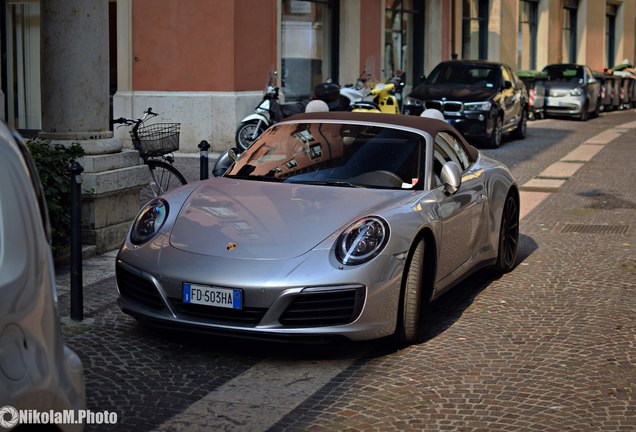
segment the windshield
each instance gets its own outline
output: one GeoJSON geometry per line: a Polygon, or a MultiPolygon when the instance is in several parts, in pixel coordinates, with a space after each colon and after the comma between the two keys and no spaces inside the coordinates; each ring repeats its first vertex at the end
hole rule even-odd
{"type": "Polygon", "coordinates": [[[438,65],[431,73],[427,79],[427,84],[448,84],[486,88],[498,88],[500,84],[499,74],[495,65],[474,65],[464,64],[449,63],[438,65]]]}
{"type": "Polygon", "coordinates": [[[227,173],[225,177],[265,181],[271,181],[347,187],[358,187],[396,189],[419,189],[423,188],[424,160],[424,139],[417,134],[386,127],[354,124],[330,123],[293,123],[274,126],[260,136],[252,146],[244,152],[227,173]]]}
{"type": "Polygon", "coordinates": [[[563,82],[582,83],[583,81],[584,75],[582,67],[572,66],[551,66],[544,69],[545,75],[546,73],[548,81],[558,81],[563,82]]]}

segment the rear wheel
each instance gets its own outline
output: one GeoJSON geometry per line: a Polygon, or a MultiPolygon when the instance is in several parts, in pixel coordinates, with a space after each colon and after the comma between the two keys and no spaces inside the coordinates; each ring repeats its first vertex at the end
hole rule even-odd
{"type": "Polygon", "coordinates": [[[149,169],[149,180],[148,185],[141,190],[140,197],[142,201],[146,202],[171,190],[182,185],[185,185],[187,182],[183,175],[173,166],[169,163],[159,160],[150,159],[145,162],[149,169]]]}
{"type": "Polygon", "coordinates": [[[235,140],[238,147],[242,150],[246,150],[255,140],[259,136],[263,133],[265,129],[262,125],[258,126],[262,123],[254,119],[253,121],[243,122],[238,128],[235,134],[235,140]]]}
{"type": "Polygon", "coordinates": [[[398,316],[396,332],[396,341],[401,346],[408,345],[417,342],[421,335],[421,309],[423,302],[423,262],[425,254],[425,242],[421,238],[408,260],[405,273],[398,316]]]}
{"type": "Polygon", "coordinates": [[[512,193],[509,193],[504,204],[501,221],[499,239],[497,260],[495,266],[495,272],[502,274],[511,271],[516,261],[518,245],[519,229],[519,209],[518,202],[512,193]]]}

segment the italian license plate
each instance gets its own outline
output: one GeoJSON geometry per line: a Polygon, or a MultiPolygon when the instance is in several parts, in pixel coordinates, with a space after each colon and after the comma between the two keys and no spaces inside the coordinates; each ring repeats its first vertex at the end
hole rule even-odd
{"type": "Polygon", "coordinates": [[[182,300],[185,303],[195,304],[234,309],[242,309],[242,305],[243,299],[242,290],[238,289],[232,289],[212,287],[187,283],[183,283],[182,300]]]}

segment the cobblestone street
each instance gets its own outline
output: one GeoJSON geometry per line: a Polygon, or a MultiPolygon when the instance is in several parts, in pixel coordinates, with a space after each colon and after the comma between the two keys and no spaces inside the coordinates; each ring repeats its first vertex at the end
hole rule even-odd
{"type": "MultiPolygon", "coordinates": [[[[90,430],[163,430],[382,431],[635,431],[636,427],[636,179],[636,128],[629,128],[613,140],[522,220],[518,264],[512,272],[493,280],[487,270],[476,274],[434,303],[424,342],[393,352],[382,341],[342,346],[313,347],[241,341],[144,329],[115,305],[116,287],[112,271],[114,252],[103,258],[103,269],[87,262],[84,294],[86,320],[79,324],[64,319],[65,339],[84,361],[89,409],[118,411],[119,425],[86,428],[90,430]],[[299,397],[269,422],[247,423],[255,404],[232,402],[226,394],[186,416],[180,414],[225,384],[253,380],[248,372],[267,359],[276,358],[281,375],[307,361],[316,372],[337,362],[337,367],[312,391],[299,397]],[[223,416],[213,409],[220,399],[223,403],[223,416]]],[[[550,121],[533,123],[528,136],[559,135],[560,145],[531,148],[521,141],[508,142],[500,149],[486,152],[511,164],[521,185],[589,138],[605,130],[635,120],[632,110],[583,123],[571,121],[552,133],[550,121]],[[505,160],[515,148],[526,153],[523,163],[505,160]]],[[[198,176],[198,158],[177,158],[177,163],[191,181],[198,176]]],[[[68,316],[67,274],[59,276],[59,305],[61,316],[68,316]]],[[[230,386],[236,394],[242,396],[260,389],[230,386]]],[[[283,403],[274,391],[266,402],[275,408],[283,403]]]]}

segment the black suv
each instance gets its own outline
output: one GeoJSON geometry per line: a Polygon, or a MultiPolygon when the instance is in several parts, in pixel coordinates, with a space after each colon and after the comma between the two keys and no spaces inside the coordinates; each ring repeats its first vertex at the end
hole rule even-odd
{"type": "Polygon", "coordinates": [[[503,132],[511,132],[514,138],[521,139],[525,138],[528,115],[528,96],[525,86],[512,69],[505,64],[482,61],[451,60],[438,64],[423,83],[414,88],[404,101],[403,114],[420,115],[424,109],[436,109],[442,112],[447,121],[454,126],[469,141],[478,140],[491,147],[500,146],[503,132]]]}

